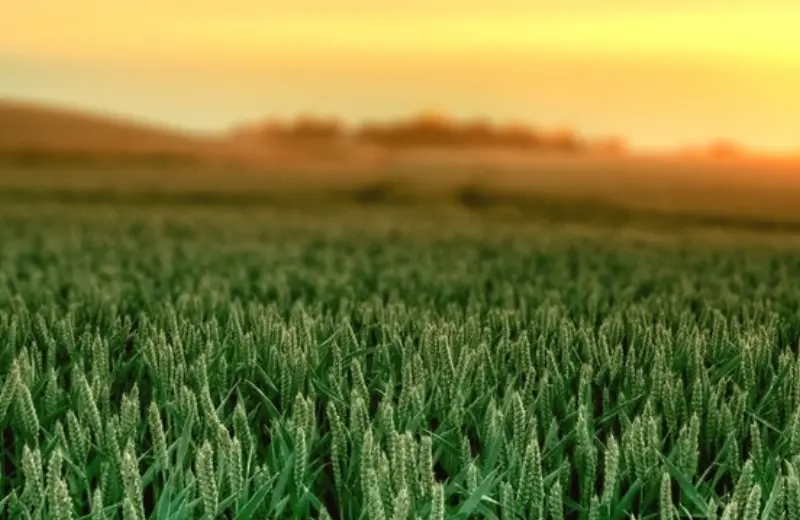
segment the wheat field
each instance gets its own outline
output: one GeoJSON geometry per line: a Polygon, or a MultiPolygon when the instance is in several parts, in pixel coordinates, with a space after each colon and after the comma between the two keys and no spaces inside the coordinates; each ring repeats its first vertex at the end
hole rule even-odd
{"type": "Polygon", "coordinates": [[[3,518],[72,519],[316,518],[365,519],[792,519],[800,517],[800,243],[791,233],[770,235],[697,228],[653,231],[646,227],[607,227],[501,218],[473,212],[377,207],[308,211],[245,208],[87,205],[48,203],[9,204],[0,209],[0,424],[3,435],[0,505],[3,518]]]}

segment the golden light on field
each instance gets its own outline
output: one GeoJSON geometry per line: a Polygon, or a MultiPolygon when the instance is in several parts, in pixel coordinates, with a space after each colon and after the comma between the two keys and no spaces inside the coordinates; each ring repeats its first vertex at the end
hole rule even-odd
{"type": "Polygon", "coordinates": [[[353,118],[389,115],[433,105],[457,115],[517,116],[544,124],[569,124],[588,131],[627,133],[632,141],[655,146],[725,136],[767,148],[798,147],[800,128],[800,6],[796,2],[579,0],[561,1],[415,0],[393,3],[358,0],[300,0],[292,2],[237,0],[103,2],[97,1],[13,0],[0,8],[0,17],[11,22],[0,32],[0,67],[9,68],[0,95],[38,95],[144,115],[187,126],[221,127],[245,115],[256,117],[264,112],[323,111],[353,118]],[[170,105],[191,83],[195,104],[170,105]],[[103,83],[104,96],[92,91],[91,83],[103,83]],[[83,75],[80,90],[75,75],[83,75]]]}

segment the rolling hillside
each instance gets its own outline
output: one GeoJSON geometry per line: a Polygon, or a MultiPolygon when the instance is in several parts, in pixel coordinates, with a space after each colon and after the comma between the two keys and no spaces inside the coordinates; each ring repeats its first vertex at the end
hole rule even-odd
{"type": "Polygon", "coordinates": [[[218,140],[183,134],[120,118],[47,105],[5,100],[0,100],[0,151],[5,153],[24,152],[49,152],[99,154],[174,154],[179,155],[205,153],[210,146],[218,147],[218,140]]]}
{"type": "Polygon", "coordinates": [[[277,145],[262,137],[257,142],[232,134],[225,133],[200,135],[143,123],[123,117],[47,104],[5,99],[0,98],[0,159],[9,159],[26,164],[61,162],[78,163],[103,161],[108,159],[125,161],[148,160],[235,164],[259,167],[278,167],[315,162],[339,162],[361,157],[353,146],[339,145],[296,148],[288,145],[277,145]]]}
{"type": "Polygon", "coordinates": [[[431,150],[382,153],[351,140],[337,140],[309,146],[231,134],[204,136],[187,134],[119,118],[49,106],[0,100],[0,197],[8,200],[54,196],[103,198],[107,194],[145,200],[179,199],[263,204],[266,200],[310,201],[329,196],[369,202],[438,205],[451,202],[470,207],[510,208],[526,212],[582,214],[590,220],[599,213],[610,213],[624,220],[634,213],[679,214],[704,221],[723,222],[782,222],[800,230],[800,161],[788,158],[708,158],[673,155],[653,156],[636,155],[564,154],[431,150]]]}

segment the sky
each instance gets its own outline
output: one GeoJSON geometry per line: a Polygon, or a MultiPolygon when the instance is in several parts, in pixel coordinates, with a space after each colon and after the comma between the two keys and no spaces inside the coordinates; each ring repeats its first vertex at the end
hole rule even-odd
{"type": "Polygon", "coordinates": [[[663,148],[727,138],[763,149],[800,150],[800,3],[795,1],[737,0],[406,0],[398,2],[367,0],[141,0],[0,0],[0,97],[32,99],[118,113],[186,129],[216,132],[243,120],[308,113],[341,117],[347,121],[392,118],[427,109],[438,109],[456,117],[483,117],[547,127],[569,126],[590,135],[619,134],[638,147],[663,148]]]}

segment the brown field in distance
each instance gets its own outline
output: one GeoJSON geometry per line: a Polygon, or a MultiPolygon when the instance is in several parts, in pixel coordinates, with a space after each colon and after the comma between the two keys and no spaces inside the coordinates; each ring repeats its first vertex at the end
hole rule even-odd
{"type": "Polygon", "coordinates": [[[366,203],[413,203],[436,204],[446,201],[473,207],[506,207],[521,211],[558,214],[583,213],[586,219],[606,212],[625,219],[631,213],[669,214],[720,222],[745,221],[800,226],[800,160],[792,158],[718,157],[663,155],[502,151],[475,148],[464,150],[385,149],[345,138],[309,143],[290,143],[225,135],[193,135],[109,117],[37,105],[8,101],[0,103],[0,193],[6,201],[57,194],[64,198],[92,195],[139,196],[139,200],[182,197],[190,200],[234,203],[273,202],[282,198],[295,201],[343,197],[366,203]]]}

